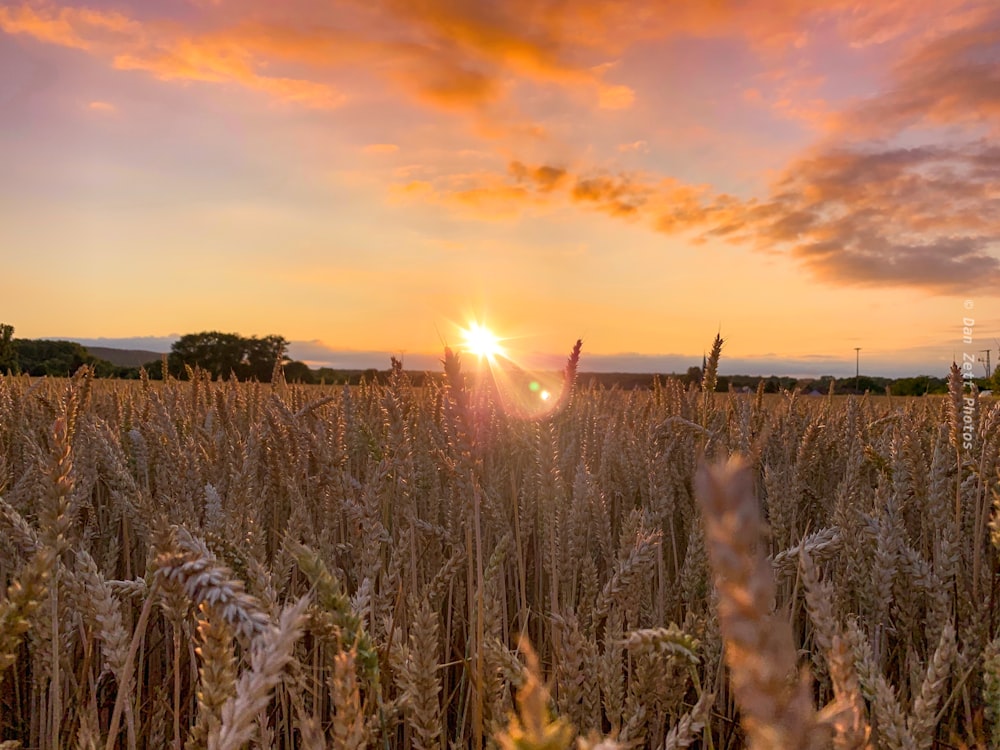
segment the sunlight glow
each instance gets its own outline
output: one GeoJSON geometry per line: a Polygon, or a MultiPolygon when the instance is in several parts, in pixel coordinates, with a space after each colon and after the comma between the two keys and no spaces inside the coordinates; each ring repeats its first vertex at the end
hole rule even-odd
{"type": "Polygon", "coordinates": [[[462,329],[462,335],[464,339],[464,349],[480,358],[485,358],[491,362],[498,356],[504,356],[505,353],[499,339],[491,330],[477,322],[472,322],[467,329],[462,329]]]}

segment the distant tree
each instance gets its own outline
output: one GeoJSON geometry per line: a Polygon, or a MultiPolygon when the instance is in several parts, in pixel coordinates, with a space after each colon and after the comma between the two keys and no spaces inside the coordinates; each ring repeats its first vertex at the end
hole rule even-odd
{"type": "Polygon", "coordinates": [[[889,379],[878,377],[861,375],[859,378],[844,378],[841,382],[848,393],[861,393],[870,392],[877,395],[884,393],[885,386],[890,383],[889,379]]]}
{"type": "Polygon", "coordinates": [[[17,358],[21,371],[33,376],[46,376],[63,377],[71,375],[84,365],[91,365],[97,375],[104,377],[114,375],[115,366],[92,355],[82,346],[76,342],[26,339],[14,339],[17,358]]]}
{"type": "Polygon", "coordinates": [[[270,335],[260,339],[255,337],[245,338],[236,334],[211,331],[185,335],[173,344],[168,359],[168,368],[171,375],[181,378],[186,377],[186,367],[199,368],[211,374],[212,378],[226,378],[234,376],[241,380],[256,380],[269,383],[276,361],[285,361],[288,342],[282,336],[270,335]]]}
{"type": "Polygon", "coordinates": [[[692,384],[701,384],[703,377],[702,368],[696,366],[688,367],[686,374],[683,379],[684,385],[689,386],[692,384]]]}
{"type": "Polygon", "coordinates": [[[185,365],[207,371],[215,378],[226,377],[236,373],[243,359],[243,350],[242,339],[238,335],[212,331],[185,335],[172,345],[168,360],[169,373],[175,377],[184,377],[186,370],[185,365]]]}
{"type": "Polygon", "coordinates": [[[315,375],[311,369],[303,362],[299,361],[290,361],[284,364],[283,369],[286,382],[291,383],[314,384],[316,383],[315,375]]]}
{"type": "Polygon", "coordinates": [[[140,368],[136,366],[135,367],[117,366],[112,376],[119,379],[132,380],[136,380],[140,377],[139,372],[140,368]]]}
{"type": "Polygon", "coordinates": [[[142,365],[140,369],[144,369],[148,378],[154,380],[162,380],[163,374],[163,368],[162,359],[148,361],[142,365]]]}
{"type": "Polygon", "coordinates": [[[286,355],[288,343],[283,337],[276,335],[270,335],[259,339],[252,337],[248,339],[243,339],[243,356],[242,369],[236,372],[243,379],[252,379],[264,382],[270,381],[276,361],[288,361],[286,355]]]}
{"type": "Polygon", "coordinates": [[[7,324],[0,324],[0,374],[18,373],[19,369],[19,365],[17,353],[13,338],[14,330],[14,326],[7,324]]]}
{"type": "Polygon", "coordinates": [[[943,379],[924,375],[895,379],[890,387],[892,395],[909,396],[921,396],[929,394],[943,393],[947,391],[947,382],[943,379]]]}
{"type": "Polygon", "coordinates": [[[349,374],[339,370],[335,370],[328,367],[321,367],[316,371],[315,376],[318,382],[326,385],[337,384],[342,384],[348,382],[349,374]]]}

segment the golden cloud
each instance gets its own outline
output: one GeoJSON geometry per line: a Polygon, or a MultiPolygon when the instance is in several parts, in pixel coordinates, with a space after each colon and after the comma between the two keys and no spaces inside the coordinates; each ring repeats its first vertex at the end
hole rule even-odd
{"type": "Polygon", "coordinates": [[[344,95],[323,82],[277,76],[268,76],[258,72],[259,63],[253,51],[237,40],[213,35],[189,35],[175,25],[153,22],[141,23],[120,13],[76,8],[57,8],[51,5],[23,3],[18,7],[0,8],[0,29],[8,33],[26,34],[45,42],[83,50],[110,60],[117,69],[145,71],[162,80],[188,80],[216,83],[233,83],[264,92],[277,99],[299,103],[309,107],[330,108],[343,103],[344,95]]]}
{"type": "Polygon", "coordinates": [[[83,8],[68,7],[58,8],[45,4],[23,3],[17,6],[0,7],[0,30],[10,34],[25,34],[45,42],[78,49],[89,50],[100,44],[124,40],[137,34],[141,26],[119,12],[104,12],[83,8]]]}
{"type": "Polygon", "coordinates": [[[446,176],[433,180],[413,181],[393,187],[392,192],[397,197],[428,202],[482,218],[497,218],[498,208],[504,218],[519,215],[524,209],[549,208],[570,203],[617,218],[643,222],[658,231],[677,232],[700,228],[730,220],[740,209],[740,201],[725,195],[712,195],[708,188],[684,185],[672,179],[656,179],[644,173],[609,174],[590,170],[577,174],[564,167],[544,164],[533,165],[513,160],[505,173],[481,172],[458,177],[446,176]]]}
{"type": "Polygon", "coordinates": [[[291,0],[279,15],[270,4],[256,6],[253,23],[243,20],[245,8],[235,5],[202,6],[205,14],[184,25],[164,20],[138,20],[117,12],[64,7],[49,3],[25,2],[0,8],[0,31],[29,35],[43,42],[79,49],[111,61],[117,69],[145,71],[165,81],[186,80],[220,84],[232,83],[311,107],[328,108],[342,103],[346,94],[329,80],[331,72],[346,67],[363,69],[393,83],[417,101],[444,109],[477,111],[507,96],[510,81],[518,78],[595,91],[598,105],[605,108],[629,107],[635,94],[628,86],[607,83],[585,63],[567,61],[578,56],[574,47],[590,48],[581,38],[568,45],[548,22],[548,15],[498,4],[490,7],[431,0],[422,4],[388,1],[371,6],[380,23],[343,25],[336,13],[319,20],[320,10],[291,0]],[[271,75],[268,71],[276,61],[302,69],[302,76],[271,75]]]}

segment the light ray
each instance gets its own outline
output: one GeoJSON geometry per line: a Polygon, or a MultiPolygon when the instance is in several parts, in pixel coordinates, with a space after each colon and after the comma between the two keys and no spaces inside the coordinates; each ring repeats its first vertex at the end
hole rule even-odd
{"type": "Polygon", "coordinates": [[[498,356],[502,357],[507,355],[501,343],[501,339],[487,327],[479,322],[473,321],[468,326],[460,331],[464,340],[463,349],[481,359],[485,358],[492,364],[498,356]]]}

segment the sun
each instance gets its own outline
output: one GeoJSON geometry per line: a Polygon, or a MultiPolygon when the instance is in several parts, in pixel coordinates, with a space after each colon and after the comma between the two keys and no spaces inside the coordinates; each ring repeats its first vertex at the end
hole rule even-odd
{"type": "Polygon", "coordinates": [[[477,322],[471,322],[468,328],[462,329],[462,334],[464,341],[464,349],[480,358],[485,358],[491,362],[498,356],[504,356],[505,353],[499,339],[491,330],[477,322]]]}

